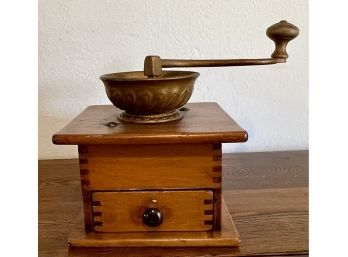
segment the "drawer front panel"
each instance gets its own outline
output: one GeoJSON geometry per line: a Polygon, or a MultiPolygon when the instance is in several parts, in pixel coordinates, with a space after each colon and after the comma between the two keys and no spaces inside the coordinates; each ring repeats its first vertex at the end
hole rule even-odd
{"type": "Polygon", "coordinates": [[[221,188],[221,148],[213,149],[217,145],[207,144],[177,144],[175,145],[95,145],[79,146],[80,160],[81,178],[85,184],[85,188],[90,191],[97,190],[103,190],[107,191],[116,190],[125,190],[136,189],[141,190],[163,188],[184,188],[188,189],[205,188],[221,188]]]}
{"type": "Polygon", "coordinates": [[[95,232],[115,232],[138,231],[204,231],[212,229],[213,221],[213,209],[214,205],[213,196],[213,192],[208,190],[189,191],[142,191],[108,192],[92,192],[93,227],[95,232]],[[144,223],[144,213],[154,209],[159,211],[163,219],[161,224],[152,227],[144,223]]]}

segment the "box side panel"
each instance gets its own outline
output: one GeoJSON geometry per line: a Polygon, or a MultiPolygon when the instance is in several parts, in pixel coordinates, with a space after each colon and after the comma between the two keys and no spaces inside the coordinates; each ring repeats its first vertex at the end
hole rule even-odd
{"type": "Polygon", "coordinates": [[[212,170],[215,162],[212,157],[214,151],[211,144],[169,144],[167,145],[90,145],[85,147],[87,153],[89,190],[102,190],[159,189],[182,188],[186,189],[193,188],[195,189],[218,188],[221,183],[221,178],[217,177],[218,173],[212,170]]]}

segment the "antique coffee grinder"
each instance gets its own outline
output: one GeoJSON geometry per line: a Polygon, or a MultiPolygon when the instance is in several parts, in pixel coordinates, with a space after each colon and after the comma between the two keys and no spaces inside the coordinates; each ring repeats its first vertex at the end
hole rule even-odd
{"type": "Polygon", "coordinates": [[[234,143],[247,141],[247,133],[215,103],[187,103],[193,91],[195,81],[200,73],[188,71],[166,71],[161,69],[176,67],[206,67],[263,65],[285,63],[288,56],[286,49],[287,43],[298,35],[299,31],[297,27],[285,21],[281,21],[267,29],[267,34],[275,43],[275,49],[270,59],[189,60],[163,59],[158,56],[146,56],[144,64],[144,71],[127,72],[107,74],[100,77],[104,84],[107,95],[113,105],[97,105],[88,107],[64,128],[53,136],[53,143],[65,145],[78,145],[83,203],[83,215],[68,240],[70,247],[191,247],[212,246],[216,247],[237,246],[240,242],[239,236],[230,214],[224,204],[222,196],[222,143],[234,143]]]}

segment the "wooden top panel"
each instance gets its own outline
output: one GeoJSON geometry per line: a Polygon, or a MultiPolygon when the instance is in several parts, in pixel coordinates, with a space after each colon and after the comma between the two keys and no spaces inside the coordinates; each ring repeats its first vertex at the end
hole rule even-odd
{"type": "Polygon", "coordinates": [[[184,106],[189,109],[184,112],[184,117],[182,120],[158,124],[132,124],[124,123],[118,120],[117,116],[121,111],[112,105],[94,105],[87,108],[64,128],[53,136],[52,140],[54,144],[147,144],[184,143],[214,143],[243,142],[247,141],[247,134],[216,102],[209,102],[207,103],[190,103],[184,106]],[[113,127],[105,125],[111,122],[118,124],[113,127]]]}

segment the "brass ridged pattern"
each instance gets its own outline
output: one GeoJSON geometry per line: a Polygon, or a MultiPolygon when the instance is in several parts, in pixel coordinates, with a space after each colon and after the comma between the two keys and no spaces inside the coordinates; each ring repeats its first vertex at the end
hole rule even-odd
{"type": "Polygon", "coordinates": [[[122,112],[118,117],[120,120],[129,123],[158,123],[172,121],[178,120],[182,118],[183,116],[181,112],[177,110],[175,110],[170,112],[161,114],[151,115],[135,115],[129,114],[125,112],[122,112]]]}

